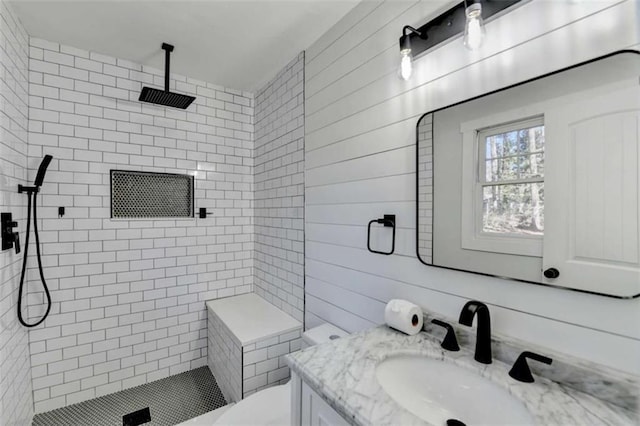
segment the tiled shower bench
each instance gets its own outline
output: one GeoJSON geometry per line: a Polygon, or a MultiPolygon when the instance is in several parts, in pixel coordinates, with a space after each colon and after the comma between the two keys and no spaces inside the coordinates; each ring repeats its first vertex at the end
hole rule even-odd
{"type": "Polygon", "coordinates": [[[208,321],[208,364],[227,402],[237,402],[251,394],[268,387],[284,383],[289,380],[290,373],[283,356],[301,348],[302,323],[282,311],[255,294],[251,293],[237,296],[207,301],[208,321]]]}

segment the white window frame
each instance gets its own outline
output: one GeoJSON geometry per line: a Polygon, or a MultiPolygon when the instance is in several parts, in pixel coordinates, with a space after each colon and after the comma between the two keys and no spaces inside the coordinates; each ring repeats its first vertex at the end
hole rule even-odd
{"type": "MultiPolygon", "coordinates": [[[[539,125],[544,125],[544,115],[542,111],[534,111],[526,108],[498,114],[461,124],[461,131],[463,138],[463,163],[461,217],[462,221],[461,246],[464,249],[528,256],[542,257],[543,249],[543,236],[514,234],[503,234],[483,232],[483,189],[486,183],[480,181],[480,176],[484,176],[485,164],[485,155],[480,152],[480,136],[539,125]]],[[[526,183],[530,180],[512,182],[515,183],[526,183]]]]}

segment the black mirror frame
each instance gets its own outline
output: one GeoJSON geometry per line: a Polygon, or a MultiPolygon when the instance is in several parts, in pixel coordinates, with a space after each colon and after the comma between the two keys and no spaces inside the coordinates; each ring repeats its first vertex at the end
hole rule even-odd
{"type": "MultiPolygon", "coordinates": [[[[417,259],[423,264],[427,266],[440,268],[504,279],[506,280],[520,282],[571,291],[597,295],[617,299],[635,299],[640,297],[640,294],[629,297],[624,297],[589,291],[571,288],[550,285],[545,283],[509,278],[480,272],[472,271],[427,263],[420,257],[420,248],[419,227],[420,223],[419,208],[419,158],[418,154],[419,150],[419,126],[423,118],[431,114],[472,101],[520,86],[535,81],[577,68],[605,59],[622,54],[633,54],[640,55],[640,51],[631,49],[623,49],[560,69],[492,91],[424,113],[418,120],[416,124],[415,140],[416,154],[416,193],[415,211],[416,215],[416,228],[415,230],[416,242],[415,246],[417,259]]],[[[435,181],[435,175],[431,178],[435,181]]],[[[431,223],[433,228],[434,222],[431,223]]],[[[435,217],[431,220],[435,221],[435,217]]],[[[432,246],[432,254],[434,249],[432,246]]],[[[432,161],[435,161],[435,156],[432,161]]]]}

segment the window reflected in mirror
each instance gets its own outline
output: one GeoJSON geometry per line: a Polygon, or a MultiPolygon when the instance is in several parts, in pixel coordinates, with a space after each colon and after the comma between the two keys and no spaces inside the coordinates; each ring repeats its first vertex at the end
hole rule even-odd
{"type": "Polygon", "coordinates": [[[482,203],[481,208],[482,232],[498,234],[505,236],[531,235],[542,236],[544,229],[544,129],[543,118],[484,129],[478,132],[479,159],[478,164],[479,175],[476,191],[480,192],[482,203]]]}

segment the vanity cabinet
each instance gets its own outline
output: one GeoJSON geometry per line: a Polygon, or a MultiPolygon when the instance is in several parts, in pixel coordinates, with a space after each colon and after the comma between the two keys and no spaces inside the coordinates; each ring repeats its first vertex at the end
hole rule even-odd
{"type": "Polygon", "coordinates": [[[313,390],[305,383],[296,374],[292,374],[291,381],[292,397],[292,419],[291,424],[294,426],[346,426],[350,424],[328,404],[313,390]]]}

